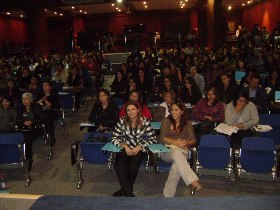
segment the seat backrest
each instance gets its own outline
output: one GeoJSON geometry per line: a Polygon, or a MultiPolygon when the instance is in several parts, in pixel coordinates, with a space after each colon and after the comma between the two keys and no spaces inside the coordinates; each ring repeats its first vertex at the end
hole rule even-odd
{"type": "Polygon", "coordinates": [[[273,140],[275,145],[280,145],[280,135],[279,137],[280,131],[280,125],[278,126],[273,126],[273,129],[270,131],[264,132],[260,132],[258,133],[259,137],[264,138],[268,138],[273,140]]]}
{"type": "Polygon", "coordinates": [[[259,116],[261,117],[260,118],[259,122],[260,124],[264,124],[269,125],[273,127],[274,126],[280,126],[280,115],[278,114],[263,114],[259,116]]]}
{"type": "Polygon", "coordinates": [[[230,148],[230,144],[226,136],[222,135],[202,135],[200,139],[200,145],[198,146],[205,147],[213,147],[226,148],[230,148]]]}
{"type": "Polygon", "coordinates": [[[119,107],[123,105],[123,99],[115,97],[112,98],[112,99],[117,106],[119,107]]]}
{"type": "Polygon", "coordinates": [[[23,134],[19,133],[11,133],[7,134],[0,134],[0,164],[6,164],[19,163],[21,162],[21,158],[20,151],[18,147],[18,145],[23,144],[24,141],[23,134]]]}
{"type": "Polygon", "coordinates": [[[200,140],[200,144],[198,148],[198,159],[200,164],[203,168],[212,169],[216,169],[221,170],[225,168],[226,168],[230,161],[231,157],[231,153],[230,144],[228,140],[225,136],[219,135],[203,135],[200,140]]]}
{"type": "Polygon", "coordinates": [[[242,139],[241,151],[240,158],[240,162],[242,169],[249,173],[266,173],[271,172],[272,169],[275,163],[274,159],[275,157],[274,150],[275,148],[274,143],[272,139],[264,138],[251,137],[247,137],[242,139]]]}
{"type": "Polygon", "coordinates": [[[61,94],[60,92],[59,96],[59,100],[61,108],[65,110],[72,109],[73,109],[74,105],[74,102],[73,95],[68,93],[65,93],[61,94]]]}
{"type": "Polygon", "coordinates": [[[83,160],[91,164],[103,164],[107,163],[109,158],[110,154],[109,152],[103,151],[101,149],[105,144],[106,143],[98,142],[83,142],[80,144],[81,154],[82,158],[83,156],[83,160]]]}

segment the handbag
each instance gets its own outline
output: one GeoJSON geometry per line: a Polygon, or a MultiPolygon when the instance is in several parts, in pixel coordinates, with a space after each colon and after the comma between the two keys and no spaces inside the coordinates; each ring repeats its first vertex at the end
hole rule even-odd
{"type": "Polygon", "coordinates": [[[103,132],[94,132],[90,133],[90,134],[86,140],[88,142],[104,142],[102,143],[106,142],[104,143],[108,142],[108,139],[104,136],[103,132]]]}
{"type": "Polygon", "coordinates": [[[213,122],[207,119],[203,120],[200,124],[200,133],[203,134],[209,134],[213,133],[215,126],[215,122],[213,122]]]}

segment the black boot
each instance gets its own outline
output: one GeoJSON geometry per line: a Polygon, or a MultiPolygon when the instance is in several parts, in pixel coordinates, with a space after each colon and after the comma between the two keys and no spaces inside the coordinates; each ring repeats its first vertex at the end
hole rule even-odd
{"type": "Polygon", "coordinates": [[[120,190],[119,190],[114,193],[113,192],[113,197],[120,197],[124,196],[124,194],[121,188],[120,190]]]}

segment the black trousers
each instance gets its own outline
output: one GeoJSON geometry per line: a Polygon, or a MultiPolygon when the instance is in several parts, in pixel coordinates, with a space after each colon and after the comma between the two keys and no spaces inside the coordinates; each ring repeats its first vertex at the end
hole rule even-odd
{"type": "Polygon", "coordinates": [[[133,193],[133,185],[136,179],[139,169],[140,165],[146,156],[146,153],[140,151],[137,155],[133,156],[128,156],[125,151],[116,154],[115,166],[116,170],[116,174],[117,176],[123,192],[125,197],[131,197],[133,196],[132,191],[133,193]]]}
{"type": "Polygon", "coordinates": [[[240,130],[236,133],[233,133],[231,137],[231,144],[232,148],[239,149],[241,147],[242,143],[242,138],[247,137],[253,137],[254,135],[253,131],[249,129],[245,130],[240,130]]]}
{"type": "Polygon", "coordinates": [[[50,136],[51,142],[50,142],[52,146],[53,146],[56,140],[55,135],[54,121],[59,117],[58,113],[54,110],[46,110],[45,112],[46,120],[45,118],[46,127],[46,131],[50,136]]]}
{"type": "Polygon", "coordinates": [[[21,130],[24,136],[25,150],[25,155],[26,159],[31,166],[33,162],[33,141],[37,138],[43,133],[41,129],[31,128],[33,129],[27,130],[21,130]]]}

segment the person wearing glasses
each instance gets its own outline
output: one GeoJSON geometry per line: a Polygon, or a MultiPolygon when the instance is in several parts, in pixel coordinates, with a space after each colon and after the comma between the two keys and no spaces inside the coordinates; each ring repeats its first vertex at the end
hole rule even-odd
{"type": "Polygon", "coordinates": [[[174,197],[176,192],[177,186],[181,177],[186,185],[191,185],[191,195],[193,195],[202,188],[198,181],[198,177],[190,167],[188,161],[188,153],[191,147],[196,144],[196,138],[194,132],[193,126],[191,125],[185,105],[179,101],[174,101],[171,106],[171,113],[168,117],[164,119],[161,125],[160,134],[160,142],[165,144],[170,150],[169,152],[160,154],[162,159],[167,162],[171,162],[172,164],[163,192],[163,197],[174,197]]]}

